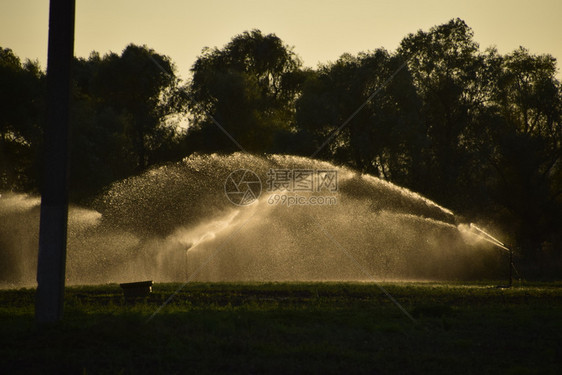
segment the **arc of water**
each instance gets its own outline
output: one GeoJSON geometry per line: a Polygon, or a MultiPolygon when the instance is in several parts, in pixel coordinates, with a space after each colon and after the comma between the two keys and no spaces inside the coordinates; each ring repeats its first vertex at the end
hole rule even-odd
{"type": "Polygon", "coordinates": [[[470,223],[469,226],[470,228],[475,230],[477,232],[472,232],[476,235],[482,239],[493,244],[498,247],[503,249],[507,251],[511,250],[502,242],[474,224],[475,223],[470,223]]]}

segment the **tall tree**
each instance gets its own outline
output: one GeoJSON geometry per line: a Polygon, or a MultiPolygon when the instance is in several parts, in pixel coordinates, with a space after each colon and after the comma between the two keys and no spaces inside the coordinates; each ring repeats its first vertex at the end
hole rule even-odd
{"type": "Polygon", "coordinates": [[[473,157],[471,153],[473,137],[479,125],[477,120],[483,112],[486,98],[484,59],[480,53],[478,45],[473,39],[473,32],[461,19],[455,19],[445,24],[434,27],[428,32],[419,31],[404,38],[400,45],[399,52],[408,62],[408,67],[413,77],[414,83],[423,102],[422,113],[428,144],[424,151],[426,179],[418,188],[423,192],[454,208],[461,208],[465,203],[466,194],[457,188],[472,179],[465,174],[473,157]]]}
{"type": "Polygon", "coordinates": [[[183,108],[178,85],[179,80],[172,76],[174,66],[168,57],[160,55],[145,46],[128,45],[121,55],[111,53],[102,57],[94,51],[87,59],[82,58],[74,59],[74,70],[71,152],[73,156],[71,179],[71,191],[73,199],[89,198],[113,181],[124,178],[151,165],[180,157],[172,152],[177,148],[179,135],[177,129],[167,120],[183,108]]]}
{"type": "MultiPolygon", "coordinates": [[[[112,53],[99,60],[99,64],[92,79],[90,90],[95,97],[102,101],[104,108],[110,108],[126,122],[124,131],[132,144],[132,151],[136,158],[137,170],[142,170],[153,162],[160,146],[173,135],[169,127],[165,126],[166,117],[177,112],[181,107],[178,88],[179,80],[172,75],[175,67],[167,56],[161,55],[145,46],[137,46],[132,44],[127,46],[120,56],[112,53]]],[[[96,62],[96,56],[91,57],[92,62],[96,62]]]]}
{"type": "Polygon", "coordinates": [[[491,140],[497,147],[490,161],[496,170],[498,177],[496,196],[499,202],[510,211],[512,218],[509,222],[516,239],[532,257],[538,257],[537,253],[545,243],[549,246],[555,243],[562,247],[562,239],[559,232],[562,225],[562,87],[556,77],[556,60],[550,55],[533,55],[523,48],[519,48],[512,53],[500,58],[492,99],[503,121],[491,140]]]}
{"type": "Polygon", "coordinates": [[[309,76],[304,85],[303,93],[297,103],[297,122],[300,127],[315,133],[320,145],[326,139],[333,138],[321,156],[348,164],[363,172],[372,173],[391,180],[405,183],[411,170],[415,170],[416,154],[421,146],[419,113],[420,103],[408,72],[400,70],[397,75],[393,76],[403,63],[400,56],[390,54],[383,48],[370,53],[361,53],[357,57],[345,53],[334,63],[323,66],[316,74],[309,76]],[[378,93],[337,134],[338,130],[350,117],[373,93],[378,93]],[[384,86],[390,77],[394,78],[388,85],[384,86]]]}
{"type": "Polygon", "coordinates": [[[39,146],[41,142],[41,117],[44,107],[44,75],[36,62],[27,61],[22,64],[20,59],[9,49],[0,48],[0,99],[0,189],[32,189],[37,187],[37,177],[36,162],[39,146]]]}
{"type": "Polygon", "coordinates": [[[299,88],[299,70],[301,62],[291,49],[273,34],[263,35],[258,29],[235,36],[223,49],[205,49],[192,68],[193,77],[189,85],[189,102],[193,126],[206,134],[208,144],[199,147],[209,150],[237,150],[237,146],[216,128],[217,123],[246,150],[259,152],[267,150],[272,146],[276,132],[289,130],[294,120],[294,104],[299,88]]]}

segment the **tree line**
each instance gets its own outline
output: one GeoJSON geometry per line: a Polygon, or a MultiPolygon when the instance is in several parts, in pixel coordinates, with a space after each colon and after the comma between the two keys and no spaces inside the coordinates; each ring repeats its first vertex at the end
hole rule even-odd
{"type": "MultiPolygon", "coordinates": [[[[314,69],[304,67],[298,55],[277,36],[254,30],[237,35],[223,48],[205,48],[192,67],[188,81],[177,78],[175,66],[171,59],[145,46],[130,45],[120,54],[110,53],[102,56],[94,51],[88,58],[75,58],[73,69],[70,191],[74,200],[87,200],[112,183],[156,165],[180,159],[192,153],[228,153],[243,150],[254,153],[286,153],[320,158],[377,176],[417,191],[471,220],[490,223],[518,248],[518,253],[533,264],[538,274],[562,268],[562,85],[556,77],[556,61],[551,55],[534,55],[522,47],[508,54],[500,54],[494,47],[481,51],[470,28],[460,18],[404,37],[395,53],[380,48],[355,55],[343,54],[337,61],[326,63],[314,69]],[[180,126],[180,119],[188,116],[188,127],[180,126]],[[363,102],[365,106],[349,120],[363,102]]],[[[8,49],[0,48],[0,190],[38,191],[41,185],[40,166],[43,121],[45,117],[45,75],[36,62],[22,61],[8,49]]]]}

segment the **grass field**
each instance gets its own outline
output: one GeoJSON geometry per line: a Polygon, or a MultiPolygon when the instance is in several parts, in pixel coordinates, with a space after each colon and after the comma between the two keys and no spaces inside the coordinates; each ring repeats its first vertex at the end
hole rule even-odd
{"type": "Polygon", "coordinates": [[[146,321],[179,286],[174,284],[156,284],[150,297],[133,304],[125,303],[118,285],[67,287],[64,321],[56,325],[39,327],[34,322],[34,289],[0,290],[0,374],[66,373],[87,374],[202,374],[206,373],[281,374],[368,374],[562,374],[562,283],[528,284],[505,290],[494,288],[495,283],[390,283],[382,285],[416,319],[415,324],[404,314],[372,283],[195,283],[186,285],[151,321],[146,321]]]}

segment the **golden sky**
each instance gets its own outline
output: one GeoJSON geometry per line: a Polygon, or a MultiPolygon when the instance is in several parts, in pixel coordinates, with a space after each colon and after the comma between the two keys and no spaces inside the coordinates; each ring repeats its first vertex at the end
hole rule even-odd
{"type": "MultiPolygon", "coordinates": [[[[76,0],[76,22],[75,55],[87,57],[93,49],[103,54],[111,51],[120,53],[128,43],[145,44],[162,54],[170,56],[175,63],[182,78],[188,78],[190,68],[203,47],[223,46],[236,34],[256,28],[265,33],[274,33],[292,47],[308,67],[335,60],[344,52],[355,53],[383,47],[391,51],[395,50],[403,37],[420,29],[427,30],[432,26],[444,23],[455,17],[465,20],[475,33],[475,38],[482,50],[494,44],[501,53],[507,53],[522,45],[535,54],[549,53],[558,59],[559,73],[562,66],[562,0],[476,0],[472,1],[442,0],[423,1],[419,0],[348,0],[344,1],[328,0],[215,0],[193,1],[171,0],[76,0]]],[[[46,68],[48,20],[48,0],[0,0],[0,46],[11,49],[21,58],[39,59],[42,67],[46,68]]]]}

